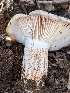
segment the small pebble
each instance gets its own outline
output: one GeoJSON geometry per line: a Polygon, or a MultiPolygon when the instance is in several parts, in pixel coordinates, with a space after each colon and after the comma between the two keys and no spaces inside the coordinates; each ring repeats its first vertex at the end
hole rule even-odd
{"type": "Polygon", "coordinates": [[[70,54],[70,51],[68,51],[67,54],[70,54]]]}

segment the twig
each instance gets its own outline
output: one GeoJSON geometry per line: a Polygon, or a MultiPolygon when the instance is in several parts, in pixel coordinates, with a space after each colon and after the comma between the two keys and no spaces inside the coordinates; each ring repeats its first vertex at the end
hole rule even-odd
{"type": "Polygon", "coordinates": [[[50,1],[43,1],[45,0],[42,1],[38,0],[38,3],[45,3],[50,4],[48,3],[57,4],[55,3],[59,4],[62,3],[69,2],[70,0],[62,0],[50,1]]]}

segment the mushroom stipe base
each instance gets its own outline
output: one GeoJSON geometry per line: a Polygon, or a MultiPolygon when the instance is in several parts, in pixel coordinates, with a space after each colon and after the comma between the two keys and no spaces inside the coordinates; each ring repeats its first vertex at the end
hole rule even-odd
{"type": "Polygon", "coordinates": [[[29,39],[25,41],[24,56],[23,55],[22,69],[22,73],[21,77],[34,80],[38,83],[39,83],[43,75],[46,75],[47,76],[48,62],[48,53],[47,46],[44,42],[37,40],[29,40],[29,39]]]}

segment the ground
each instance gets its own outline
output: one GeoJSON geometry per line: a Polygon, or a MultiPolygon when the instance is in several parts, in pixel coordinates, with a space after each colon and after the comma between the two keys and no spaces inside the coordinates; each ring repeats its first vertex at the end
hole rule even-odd
{"type": "MultiPolygon", "coordinates": [[[[26,80],[28,79],[23,80],[23,78],[21,81],[21,70],[22,60],[24,53],[24,46],[21,44],[15,41],[14,42],[12,41],[10,42],[6,40],[6,36],[8,36],[6,32],[6,28],[8,23],[12,16],[16,14],[17,13],[23,13],[27,14],[33,10],[40,9],[47,11],[48,11],[47,8],[43,7],[45,6],[41,4],[40,7],[38,6],[37,2],[33,2],[35,3],[31,5],[27,3],[19,3],[14,1],[13,9],[9,8],[11,9],[6,10],[1,13],[0,14],[0,93],[70,93],[67,87],[69,77],[70,67],[70,46],[68,46],[57,51],[49,52],[49,64],[48,73],[47,77],[45,76],[42,77],[42,82],[41,82],[39,87],[37,90],[36,82],[31,80],[26,80]]],[[[63,7],[62,8],[62,4],[58,4],[54,6],[57,8],[53,11],[49,11],[49,12],[62,16],[66,16],[64,17],[70,18],[70,14],[67,12],[69,4],[70,3],[66,3],[68,5],[65,5],[66,7],[67,8],[63,7]]],[[[64,2],[63,6],[65,4],[64,2]]]]}

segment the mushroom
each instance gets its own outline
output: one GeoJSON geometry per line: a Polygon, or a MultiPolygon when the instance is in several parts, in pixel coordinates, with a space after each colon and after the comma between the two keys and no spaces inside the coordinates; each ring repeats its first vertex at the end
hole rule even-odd
{"type": "Polygon", "coordinates": [[[24,52],[23,60],[22,65],[22,72],[21,77],[24,78],[35,80],[37,83],[38,84],[41,80],[42,76],[45,75],[47,76],[48,66],[48,50],[51,51],[57,50],[61,48],[69,45],[70,43],[70,20],[66,18],[61,17],[47,12],[40,10],[36,10],[34,11],[33,11],[27,15],[21,14],[17,14],[12,18],[8,24],[6,31],[11,38],[16,40],[21,43],[25,45],[24,52]],[[23,70],[24,68],[25,70],[25,71],[23,70]]]}

